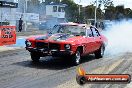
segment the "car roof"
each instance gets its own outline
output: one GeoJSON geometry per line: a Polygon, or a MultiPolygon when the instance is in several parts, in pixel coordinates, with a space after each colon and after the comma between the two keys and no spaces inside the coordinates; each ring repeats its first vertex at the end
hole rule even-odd
{"type": "Polygon", "coordinates": [[[92,25],[82,24],[70,22],[67,23],[61,23],[58,25],[62,25],[75,26],[86,27],[90,27],[92,25]]]}
{"type": "Polygon", "coordinates": [[[83,27],[85,29],[90,29],[92,27],[96,28],[97,27],[90,25],[86,24],[82,24],[71,22],[67,22],[69,23],[60,23],[59,25],[72,26],[76,26],[83,27]]]}
{"type": "Polygon", "coordinates": [[[74,26],[78,26],[78,23],[69,22],[67,23],[60,23],[60,25],[65,25],[74,26]]]}

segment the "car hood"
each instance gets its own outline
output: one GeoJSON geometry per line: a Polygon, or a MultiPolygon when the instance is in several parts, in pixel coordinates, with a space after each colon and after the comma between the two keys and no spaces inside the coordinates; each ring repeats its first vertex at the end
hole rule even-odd
{"type": "Polygon", "coordinates": [[[47,39],[49,35],[47,34],[43,35],[41,35],[31,36],[26,39],[28,40],[43,40],[47,39]]]}
{"type": "Polygon", "coordinates": [[[54,41],[59,42],[70,42],[68,43],[78,41],[84,37],[82,36],[75,36],[70,34],[58,33],[56,34],[54,34],[50,35],[52,34],[47,34],[43,35],[33,36],[27,39],[30,40],[43,40],[48,41],[46,40],[51,41],[52,41],[56,42],[54,41]]]}

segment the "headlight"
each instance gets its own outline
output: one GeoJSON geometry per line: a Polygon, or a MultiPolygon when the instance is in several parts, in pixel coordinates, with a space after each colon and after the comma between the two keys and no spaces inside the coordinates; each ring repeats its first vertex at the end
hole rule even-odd
{"type": "Polygon", "coordinates": [[[29,41],[24,42],[26,43],[26,46],[31,46],[33,44],[29,41]]]}
{"type": "Polygon", "coordinates": [[[66,44],[65,47],[66,50],[70,50],[71,49],[71,45],[70,44],[66,44]]]}

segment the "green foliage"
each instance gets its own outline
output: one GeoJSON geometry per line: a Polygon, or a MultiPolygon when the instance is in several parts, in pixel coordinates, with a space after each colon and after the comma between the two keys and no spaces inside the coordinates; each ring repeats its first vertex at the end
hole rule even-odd
{"type": "Polygon", "coordinates": [[[132,18],[132,9],[127,15],[128,18],[132,18]]]}
{"type": "MultiPolygon", "coordinates": [[[[92,5],[89,5],[84,8],[85,10],[85,18],[88,19],[94,19],[95,15],[95,7],[92,3],[92,5]]],[[[97,8],[97,13],[96,11],[97,15],[98,20],[99,19],[103,19],[104,15],[104,14],[100,8],[97,8]]]]}
{"type": "Polygon", "coordinates": [[[109,0],[101,0],[99,1],[103,1],[102,2],[104,6],[105,7],[110,6],[114,6],[113,1],[109,0]]]}
{"type": "Polygon", "coordinates": [[[107,6],[107,8],[105,10],[105,19],[110,20],[115,20],[116,19],[117,20],[125,18],[132,18],[132,10],[129,8],[124,8],[124,6],[115,6],[117,7],[111,6],[107,6]]]}
{"type": "Polygon", "coordinates": [[[126,8],[124,11],[125,16],[128,18],[132,18],[132,10],[130,8],[126,8]]]}
{"type": "Polygon", "coordinates": [[[89,5],[85,7],[85,17],[88,19],[93,19],[94,18],[95,10],[95,6],[91,5],[89,5]]]}
{"type": "MultiPolygon", "coordinates": [[[[121,17],[126,18],[126,17],[128,18],[132,18],[132,10],[129,8],[125,8],[121,6],[117,6],[115,7],[112,0],[98,0],[97,15],[97,19],[103,19],[112,20],[120,18],[123,18],[121,17]],[[104,6],[104,10],[101,10],[101,6],[103,5],[104,6]]],[[[61,0],[61,4],[62,3],[67,5],[65,9],[66,14],[66,18],[68,21],[77,22],[83,22],[88,19],[94,19],[95,13],[95,2],[96,0],[90,5],[89,5],[85,7],[82,7],[80,4],[80,15],[79,12],[79,5],[77,4],[72,0],[61,0]]],[[[40,11],[39,12],[40,8],[40,7],[44,6],[40,4],[42,3],[39,2],[39,0],[30,0],[32,1],[28,1],[28,12],[33,12],[37,13],[42,12],[42,10],[40,11]]],[[[43,4],[48,4],[52,2],[60,3],[60,0],[45,0],[45,3],[43,4]]]]}
{"type": "Polygon", "coordinates": [[[104,15],[106,20],[114,20],[115,18],[116,8],[113,6],[107,6],[105,10],[105,14],[104,15]]]}
{"type": "Polygon", "coordinates": [[[65,10],[66,12],[66,18],[68,21],[72,21],[75,22],[79,21],[79,12],[78,8],[79,8],[77,4],[74,2],[72,1],[74,0],[62,0],[63,5],[64,4],[67,4],[67,6],[65,10]]]}
{"type": "MultiPolygon", "coordinates": [[[[105,7],[110,6],[114,6],[113,1],[111,0],[98,0],[98,8],[99,8],[103,5],[105,7]]],[[[92,2],[93,6],[96,2],[96,0],[92,2]]]]}

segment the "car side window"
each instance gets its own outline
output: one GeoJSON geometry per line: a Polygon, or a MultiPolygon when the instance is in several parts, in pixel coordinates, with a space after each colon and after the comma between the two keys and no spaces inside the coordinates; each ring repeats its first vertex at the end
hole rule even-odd
{"type": "Polygon", "coordinates": [[[93,27],[91,29],[94,36],[95,37],[101,36],[100,35],[97,29],[93,27]]]}
{"type": "Polygon", "coordinates": [[[89,29],[87,29],[86,32],[87,37],[93,37],[92,31],[89,29]]]}

